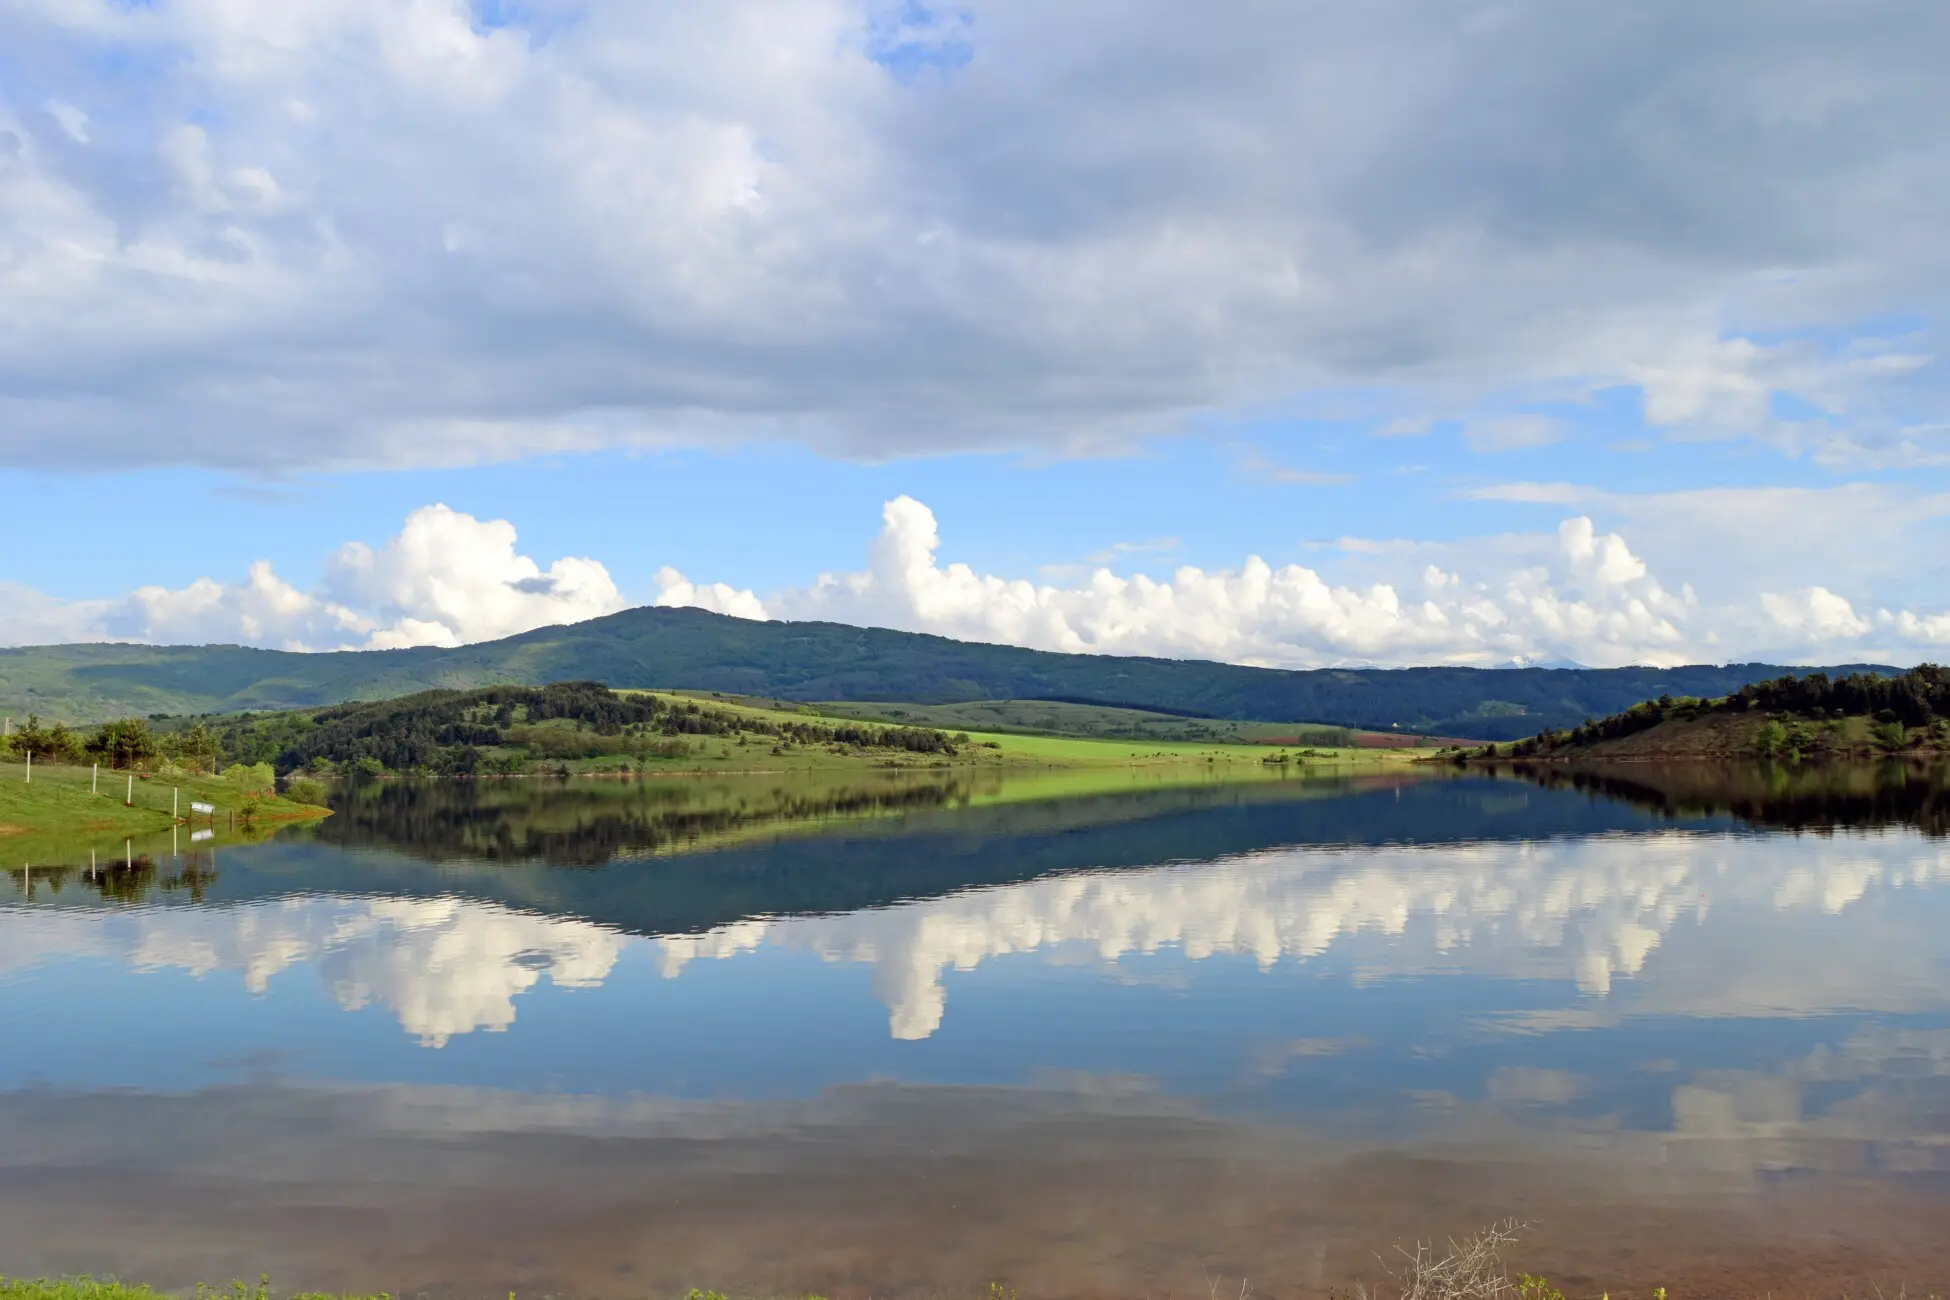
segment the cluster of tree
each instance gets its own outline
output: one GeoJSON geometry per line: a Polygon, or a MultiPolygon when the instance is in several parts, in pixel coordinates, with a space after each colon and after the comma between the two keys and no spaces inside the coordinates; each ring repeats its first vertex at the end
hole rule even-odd
{"type": "Polygon", "coordinates": [[[58,722],[44,726],[37,715],[32,715],[20,729],[0,742],[5,752],[16,758],[32,757],[36,762],[76,764],[95,761],[116,769],[142,769],[159,760],[175,761],[189,756],[184,742],[196,738],[157,735],[144,719],[132,718],[110,721],[92,729],[76,730],[58,722]]]}
{"type": "Polygon", "coordinates": [[[705,703],[615,692],[596,682],[562,682],[540,687],[500,686],[471,690],[432,690],[395,700],[344,705],[306,714],[300,723],[287,714],[259,720],[241,719],[223,736],[226,753],[256,761],[270,760],[278,770],[426,771],[455,774],[520,769],[521,757],[483,752],[519,750],[529,757],[553,760],[620,754],[643,760],[681,756],[689,747],[686,738],[705,736],[753,737],[782,745],[828,745],[946,755],[957,753],[957,739],[935,729],[838,721],[774,721],[705,703]]]}
{"type": "Polygon", "coordinates": [[[1824,672],[1783,677],[1746,686],[1729,696],[1722,706],[1739,711],[1758,711],[1814,719],[1829,717],[1868,716],[1909,727],[1927,727],[1939,718],[1950,718],[1950,669],[1926,663],[1894,677],[1856,672],[1835,678],[1824,672]]]}
{"type": "Polygon", "coordinates": [[[1852,717],[1872,719],[1874,740],[1885,749],[1898,749],[1910,742],[1912,729],[1950,730],[1950,669],[1928,663],[1899,674],[1853,673],[1837,676],[1819,671],[1750,683],[1725,696],[1709,699],[1663,695],[1602,719],[1588,720],[1574,728],[1547,730],[1505,747],[1485,746],[1481,757],[1537,758],[1563,749],[1577,749],[1647,731],[1668,721],[1690,720],[1714,714],[1761,712],[1771,716],[1757,734],[1756,746],[1763,757],[1815,748],[1821,739],[1810,724],[1852,717]]]}

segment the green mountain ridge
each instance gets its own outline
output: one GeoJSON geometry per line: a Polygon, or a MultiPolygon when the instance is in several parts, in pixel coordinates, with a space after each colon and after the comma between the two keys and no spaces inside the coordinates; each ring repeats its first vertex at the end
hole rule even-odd
{"type": "MultiPolygon", "coordinates": [[[[643,607],[578,624],[550,627],[465,647],[306,653],[223,645],[201,647],[93,644],[0,649],[0,711],[82,724],[130,714],[226,712],[295,708],[399,696],[426,689],[593,679],[614,686],[723,691],[793,701],[907,701],[940,704],[985,700],[1048,699],[1106,704],[1224,719],[1316,723],[1504,741],[1608,715],[1658,695],[1720,696],[1791,670],[1765,664],[1609,669],[1547,668],[1266,669],[1190,660],[1052,653],[920,634],[828,623],[754,622],[696,610],[643,607]]],[[[1897,671],[1868,665],[1846,665],[1829,671],[1897,671]]]]}

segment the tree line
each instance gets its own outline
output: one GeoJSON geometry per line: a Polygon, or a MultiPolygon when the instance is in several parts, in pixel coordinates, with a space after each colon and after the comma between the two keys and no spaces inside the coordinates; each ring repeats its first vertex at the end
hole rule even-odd
{"type": "Polygon", "coordinates": [[[1807,729],[1782,725],[1815,723],[1852,717],[1868,717],[1874,724],[1874,738],[1883,748],[1898,749],[1909,743],[1913,730],[1950,733],[1950,668],[1925,663],[1900,674],[1852,673],[1836,676],[1819,671],[1750,683],[1723,697],[1709,699],[1663,695],[1597,721],[1588,719],[1576,728],[1547,730],[1501,749],[1487,745],[1484,756],[1535,757],[1565,748],[1580,748],[1641,733],[1669,721],[1684,721],[1717,714],[1767,713],[1770,717],[1757,742],[1764,752],[1802,748],[1793,741],[1807,729]]]}
{"type": "Polygon", "coordinates": [[[89,729],[72,729],[61,723],[43,724],[37,715],[30,715],[24,725],[0,742],[0,752],[22,761],[30,757],[36,762],[74,764],[98,762],[114,769],[140,769],[162,760],[216,771],[220,758],[220,746],[214,733],[201,723],[179,732],[156,732],[147,720],[138,717],[114,720],[89,729]]]}
{"type": "Polygon", "coordinates": [[[254,722],[240,719],[225,736],[226,750],[270,762],[280,771],[332,768],[371,771],[426,771],[463,774],[484,770],[484,750],[516,748],[550,759],[618,754],[669,758],[685,751],[684,738],[703,736],[754,737],[785,745],[833,745],[921,754],[954,755],[958,739],[936,729],[839,721],[776,721],[695,701],[617,693],[601,683],[577,681],[537,687],[500,686],[468,690],[434,690],[388,701],[342,705],[305,715],[282,715],[254,722]]]}

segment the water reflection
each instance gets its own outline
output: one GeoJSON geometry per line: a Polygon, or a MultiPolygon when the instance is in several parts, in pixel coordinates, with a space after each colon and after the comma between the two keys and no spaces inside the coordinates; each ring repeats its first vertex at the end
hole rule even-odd
{"type": "Polygon", "coordinates": [[[938,780],[840,789],[739,784],[388,786],[357,792],[325,826],[203,857],[132,846],[122,865],[18,868],[0,890],[0,1253],[16,1268],[137,1272],[166,1283],[267,1267],[306,1285],[638,1295],[709,1281],[759,1292],[931,1292],[1001,1275],[1059,1293],[1162,1293],[1249,1271],[1267,1296],[1343,1285],[1392,1238],[1541,1213],[1556,1233],[1526,1262],[1641,1291],[1710,1264],[1743,1270],[1695,1290],[1806,1289],[1872,1259],[1922,1290],[1950,1270],[1940,1228],[1950,1200],[1950,853],[1937,774],[1899,764],[1855,772],[1400,773],[1377,779],[1112,789],[1063,800],[938,780]],[[1640,1277],[1631,1242],[1660,1242],[1662,1276],[1640,1277]],[[84,1227],[102,1213],[143,1226],[107,1238],[84,1227]],[[1816,1235],[1831,1255],[1791,1254],[1816,1235]]]}
{"type": "MultiPolygon", "coordinates": [[[[810,953],[826,964],[867,967],[893,1039],[924,1040],[940,1028],[947,1010],[947,974],[1022,955],[1114,968],[1127,957],[1170,952],[1189,962],[1241,956],[1261,971],[1340,955],[1362,979],[1468,973],[1557,983],[1602,998],[1631,978],[1630,1009],[1701,1016],[1804,1014],[1835,1008],[1898,1010],[1942,1005],[1942,949],[1930,927],[1943,913],[1924,893],[1950,880],[1950,845],[1894,832],[1805,841],[1667,831],[1648,835],[1427,846],[1283,849],[1152,869],[1079,871],[831,915],[746,917],[699,932],[632,936],[610,924],[457,898],[302,896],[216,908],[158,907],[105,916],[69,910],[0,910],[0,973],[63,957],[112,957],[133,970],[236,971],[254,994],[283,971],[310,966],[342,1009],[384,1006],[423,1044],[515,1022],[514,999],[543,980],[574,989],[600,985],[628,944],[641,946],[660,977],[675,981],[696,961],[732,961],[768,948],[810,953]],[[1683,929],[1689,941],[1660,969],[1647,966],[1671,935],[1683,929]]],[[[1613,1013],[1576,999],[1563,1006],[1510,1014],[1529,1027],[1594,1023],[1613,1013]]]]}
{"type": "Polygon", "coordinates": [[[1676,819],[1726,814],[1755,827],[1818,831],[1906,825],[1934,837],[1950,836],[1950,762],[1892,757],[1878,762],[1790,765],[1742,763],[1613,764],[1581,767],[1543,764],[1515,765],[1505,770],[1550,789],[1571,789],[1626,802],[1676,819]]]}

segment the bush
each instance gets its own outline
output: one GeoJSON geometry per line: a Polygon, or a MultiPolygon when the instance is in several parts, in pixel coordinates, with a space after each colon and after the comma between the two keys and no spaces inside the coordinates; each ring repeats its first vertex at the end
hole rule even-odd
{"type": "Polygon", "coordinates": [[[257,793],[275,790],[276,776],[269,763],[258,763],[253,765],[234,764],[224,770],[221,775],[223,780],[245,793],[257,793]]]}
{"type": "Polygon", "coordinates": [[[300,803],[316,806],[323,806],[328,800],[328,789],[324,782],[310,776],[298,776],[288,779],[284,792],[286,797],[300,803]]]}

